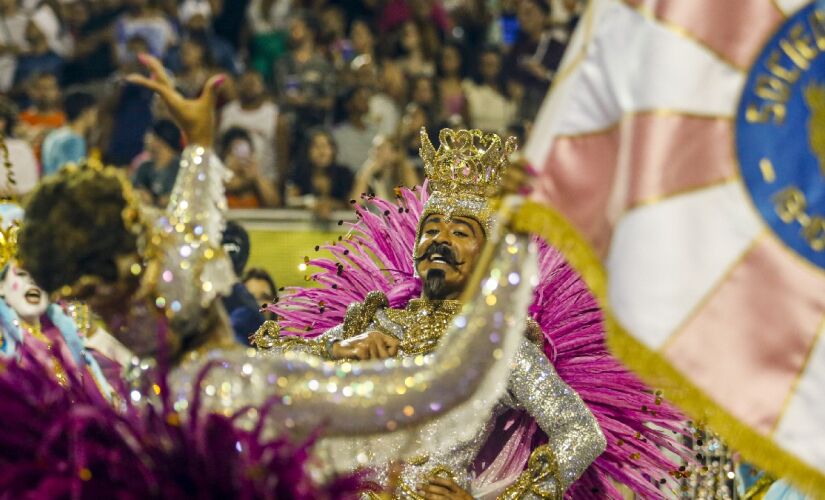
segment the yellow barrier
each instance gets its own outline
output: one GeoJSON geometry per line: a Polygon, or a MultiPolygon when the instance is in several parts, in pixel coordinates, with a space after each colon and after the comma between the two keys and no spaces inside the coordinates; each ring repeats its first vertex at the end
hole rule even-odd
{"type": "Polygon", "coordinates": [[[332,221],[320,222],[307,212],[294,210],[231,210],[228,217],[238,222],[246,228],[250,237],[250,256],[247,267],[260,267],[267,270],[273,277],[279,287],[290,286],[306,286],[312,284],[304,279],[309,274],[303,265],[305,257],[313,258],[324,254],[314,251],[315,247],[330,243],[346,232],[347,227],[338,225],[339,220],[354,221],[354,213],[350,211],[342,211],[334,214],[332,221]]]}

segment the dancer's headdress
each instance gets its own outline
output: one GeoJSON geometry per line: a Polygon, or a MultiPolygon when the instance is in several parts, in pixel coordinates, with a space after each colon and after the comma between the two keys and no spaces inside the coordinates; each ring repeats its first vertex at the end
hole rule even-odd
{"type": "Polygon", "coordinates": [[[486,233],[490,233],[493,223],[494,210],[490,202],[497,193],[509,163],[509,157],[517,148],[516,138],[511,137],[504,140],[496,134],[483,132],[479,130],[462,130],[442,129],[439,135],[440,144],[438,150],[434,148],[424,128],[422,128],[420,154],[424,162],[426,176],[429,182],[430,195],[420,219],[418,232],[420,237],[420,224],[431,214],[440,214],[450,217],[460,216],[472,218],[478,221],[486,233]]]}

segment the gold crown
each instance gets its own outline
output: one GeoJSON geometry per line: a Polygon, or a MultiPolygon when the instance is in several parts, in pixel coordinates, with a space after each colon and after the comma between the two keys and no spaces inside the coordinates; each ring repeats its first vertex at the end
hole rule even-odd
{"type": "Polygon", "coordinates": [[[490,133],[486,134],[479,130],[460,130],[442,129],[439,135],[440,146],[437,152],[426,134],[426,130],[422,128],[420,154],[424,162],[426,175],[428,179],[430,196],[424,207],[419,224],[416,242],[420,239],[421,224],[430,214],[439,214],[449,217],[469,217],[478,221],[488,235],[493,225],[494,212],[489,200],[498,193],[503,176],[509,164],[509,157],[517,148],[516,138],[512,137],[503,142],[498,135],[490,133]]]}
{"type": "Polygon", "coordinates": [[[424,162],[425,170],[432,191],[438,191],[467,194],[482,198],[490,198],[498,192],[503,175],[509,163],[509,156],[516,150],[517,144],[513,136],[503,142],[500,136],[492,133],[485,133],[479,130],[462,130],[442,129],[439,134],[440,145],[437,152],[430,141],[425,129],[422,127],[420,154],[424,162]]]}

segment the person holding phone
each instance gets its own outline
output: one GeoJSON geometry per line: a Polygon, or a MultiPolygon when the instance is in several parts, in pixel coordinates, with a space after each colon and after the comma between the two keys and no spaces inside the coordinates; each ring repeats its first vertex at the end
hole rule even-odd
{"type": "Polygon", "coordinates": [[[280,196],[273,182],[263,175],[258,161],[255,156],[252,138],[247,131],[239,127],[233,127],[225,131],[221,139],[220,150],[221,158],[234,176],[225,183],[228,204],[229,208],[246,208],[275,207],[280,205],[280,196]]]}

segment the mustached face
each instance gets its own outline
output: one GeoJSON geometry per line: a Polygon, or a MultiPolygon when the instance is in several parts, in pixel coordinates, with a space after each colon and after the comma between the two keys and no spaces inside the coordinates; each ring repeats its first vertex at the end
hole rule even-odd
{"type": "Polygon", "coordinates": [[[485,237],[482,227],[476,220],[468,217],[447,217],[440,214],[431,214],[423,221],[420,238],[416,247],[416,270],[424,282],[424,297],[434,300],[455,299],[461,294],[474,268],[484,243],[485,237]]]}
{"type": "Polygon", "coordinates": [[[0,285],[0,294],[7,303],[18,315],[22,320],[28,323],[35,323],[46,311],[49,304],[47,294],[35,284],[28,272],[13,263],[9,267],[0,285]]]}

